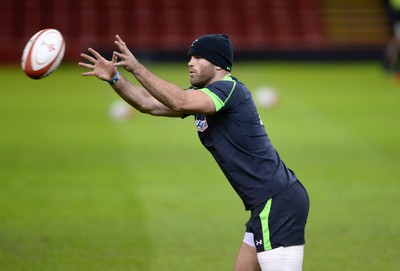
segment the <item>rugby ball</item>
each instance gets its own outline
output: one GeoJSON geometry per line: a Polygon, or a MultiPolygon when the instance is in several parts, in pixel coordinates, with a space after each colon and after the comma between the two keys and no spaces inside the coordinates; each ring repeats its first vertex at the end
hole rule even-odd
{"type": "Polygon", "coordinates": [[[46,77],[56,69],[60,64],[63,58],[65,50],[65,42],[63,36],[58,30],[49,28],[50,29],[44,29],[36,33],[28,42],[24,48],[21,61],[21,65],[26,75],[33,79],[40,79],[46,77]]]}

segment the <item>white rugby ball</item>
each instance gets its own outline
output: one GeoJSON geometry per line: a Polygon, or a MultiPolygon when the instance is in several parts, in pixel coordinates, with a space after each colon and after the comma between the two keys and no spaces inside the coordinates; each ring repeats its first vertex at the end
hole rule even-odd
{"type": "Polygon", "coordinates": [[[49,28],[50,29],[44,29],[36,33],[27,43],[22,54],[21,65],[26,75],[33,79],[40,79],[46,77],[56,69],[60,64],[63,58],[65,50],[65,42],[63,36],[58,30],[49,28]]]}

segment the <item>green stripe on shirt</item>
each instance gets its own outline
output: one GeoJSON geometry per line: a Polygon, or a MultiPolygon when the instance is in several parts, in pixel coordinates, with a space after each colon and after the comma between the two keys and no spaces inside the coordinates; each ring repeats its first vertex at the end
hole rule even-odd
{"type": "Polygon", "coordinates": [[[205,93],[213,100],[216,110],[217,111],[218,111],[224,106],[224,102],[215,94],[213,92],[206,88],[201,88],[203,89],[198,89],[201,91],[205,93]]]}
{"type": "Polygon", "coordinates": [[[236,82],[233,80],[232,79],[230,74],[226,76],[225,76],[223,80],[227,81],[231,81],[234,82],[233,86],[229,94],[229,95],[225,101],[223,101],[214,93],[207,88],[197,89],[207,94],[213,101],[217,112],[218,111],[225,105],[226,101],[227,102],[236,86],[236,82]]]}

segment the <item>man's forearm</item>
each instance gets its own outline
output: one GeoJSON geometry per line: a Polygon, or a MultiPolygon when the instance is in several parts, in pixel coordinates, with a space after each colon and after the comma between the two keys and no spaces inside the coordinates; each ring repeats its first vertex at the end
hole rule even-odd
{"type": "Polygon", "coordinates": [[[176,85],[166,81],[158,77],[151,72],[145,67],[139,63],[139,64],[133,72],[133,74],[143,87],[156,99],[166,106],[170,108],[175,111],[180,111],[181,105],[184,101],[184,96],[185,94],[182,88],[181,88],[176,85]]]}
{"type": "Polygon", "coordinates": [[[144,88],[140,86],[135,85],[128,81],[122,74],[118,81],[114,84],[112,86],[116,93],[129,104],[140,112],[154,115],[167,116],[180,116],[180,113],[175,112],[158,101],[144,88]]]}

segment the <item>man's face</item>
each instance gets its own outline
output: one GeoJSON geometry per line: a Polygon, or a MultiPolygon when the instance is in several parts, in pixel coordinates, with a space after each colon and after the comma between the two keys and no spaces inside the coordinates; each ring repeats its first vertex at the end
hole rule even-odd
{"type": "Polygon", "coordinates": [[[197,56],[191,56],[189,62],[188,62],[190,78],[190,84],[198,88],[202,88],[208,85],[210,82],[215,76],[215,72],[216,72],[215,68],[216,66],[207,60],[201,57],[197,56]]]}

